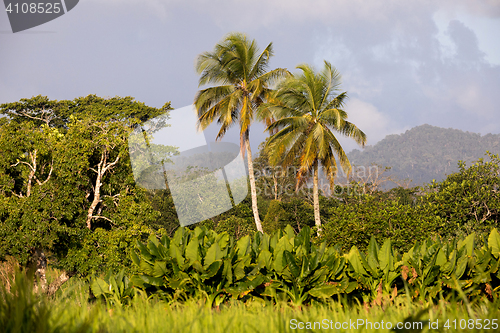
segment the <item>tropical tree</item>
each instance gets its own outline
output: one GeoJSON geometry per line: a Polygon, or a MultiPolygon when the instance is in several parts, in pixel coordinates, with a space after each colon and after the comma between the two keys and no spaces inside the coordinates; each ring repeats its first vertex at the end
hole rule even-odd
{"type": "Polygon", "coordinates": [[[132,243],[153,231],[150,227],[159,217],[161,213],[154,211],[146,195],[145,190],[136,185],[131,168],[127,139],[134,126],[149,118],[167,115],[170,108],[169,102],[161,109],[146,106],[130,97],[102,98],[92,95],[71,100],[55,101],[43,96],[38,96],[0,105],[0,137],[0,261],[11,255],[22,265],[34,269],[38,278],[40,288],[50,295],[74,274],[87,275],[106,268],[116,269],[126,263],[132,243]],[[62,270],[60,276],[47,285],[45,274],[47,262],[62,270]]]}
{"type": "Polygon", "coordinates": [[[337,157],[342,168],[348,175],[352,169],[346,154],[334,133],[338,133],[344,136],[354,139],[359,145],[364,146],[366,142],[366,135],[352,123],[347,120],[347,114],[343,109],[347,95],[346,91],[339,93],[341,77],[338,72],[329,62],[325,61],[323,71],[315,72],[314,68],[306,64],[297,66],[302,72],[286,79],[278,86],[274,98],[259,107],[259,113],[272,114],[277,120],[267,127],[268,132],[274,133],[268,141],[266,147],[270,153],[272,164],[290,165],[298,159],[299,169],[297,173],[297,189],[307,174],[313,173],[313,194],[315,223],[320,233],[321,225],[319,206],[318,175],[321,164],[329,180],[332,190],[338,168],[336,158],[337,157]]]}
{"type": "Polygon", "coordinates": [[[262,232],[262,227],[258,212],[255,181],[249,137],[251,123],[255,120],[266,120],[270,124],[270,119],[266,117],[257,119],[256,114],[257,107],[266,101],[272,93],[271,87],[278,80],[289,74],[288,70],[279,68],[267,72],[269,60],[273,53],[272,42],[260,54],[255,40],[250,40],[242,33],[233,33],[226,37],[214,47],[214,51],[203,53],[197,57],[196,70],[200,75],[199,86],[211,84],[215,86],[201,90],[196,94],[194,103],[198,111],[199,121],[199,128],[204,129],[216,120],[221,126],[215,140],[220,140],[229,128],[237,124],[240,128],[240,143],[241,155],[244,156],[246,150],[252,201],[252,208],[257,229],[262,232]]]}

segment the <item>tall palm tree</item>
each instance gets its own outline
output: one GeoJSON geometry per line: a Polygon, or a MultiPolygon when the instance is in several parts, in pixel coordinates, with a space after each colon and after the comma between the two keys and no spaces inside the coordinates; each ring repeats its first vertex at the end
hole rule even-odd
{"type": "Polygon", "coordinates": [[[360,145],[364,146],[366,142],[366,135],[353,124],[347,121],[347,114],[343,109],[347,95],[346,91],[339,93],[341,77],[337,71],[329,62],[325,61],[323,70],[317,73],[310,65],[299,65],[300,73],[286,79],[278,86],[274,98],[259,107],[259,113],[272,114],[277,120],[267,127],[268,132],[274,133],[268,141],[266,149],[271,153],[271,163],[286,166],[291,165],[297,158],[299,162],[299,169],[297,175],[297,189],[303,180],[304,176],[313,172],[313,192],[315,224],[318,228],[318,234],[321,230],[321,224],[319,208],[318,175],[320,165],[322,166],[329,180],[332,191],[337,170],[336,156],[344,172],[350,173],[351,166],[345,152],[336,137],[335,133],[352,138],[360,145]]]}
{"type": "MultiPolygon", "coordinates": [[[[199,86],[211,84],[215,86],[200,90],[197,94],[194,102],[198,112],[199,119],[198,124],[200,128],[204,129],[216,120],[221,126],[216,139],[222,138],[228,129],[236,123],[240,128],[240,147],[243,157],[246,149],[251,191],[252,208],[257,229],[262,232],[262,227],[258,212],[255,182],[251,151],[249,139],[250,127],[253,120],[266,120],[264,116],[259,119],[256,115],[256,108],[266,101],[271,94],[271,86],[278,80],[289,74],[288,70],[279,68],[271,71],[267,71],[270,57],[273,55],[272,42],[260,54],[255,40],[250,41],[244,34],[234,33],[224,38],[220,43],[216,44],[213,51],[204,53],[198,56],[195,70],[200,74],[199,86]]],[[[270,124],[270,118],[266,122],[270,124]]]]}

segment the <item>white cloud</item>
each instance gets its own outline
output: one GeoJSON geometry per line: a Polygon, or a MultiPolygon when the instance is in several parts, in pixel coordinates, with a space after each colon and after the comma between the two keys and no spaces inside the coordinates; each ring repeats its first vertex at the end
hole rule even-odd
{"type": "Polygon", "coordinates": [[[346,104],[345,110],[346,110],[349,116],[348,120],[353,123],[359,128],[364,131],[368,139],[368,144],[374,144],[389,134],[394,134],[403,132],[406,128],[397,129],[395,124],[391,121],[390,116],[379,111],[374,105],[356,98],[351,98],[346,104]]]}
{"type": "MultiPolygon", "coordinates": [[[[381,112],[373,105],[369,103],[356,98],[351,98],[346,104],[345,109],[348,114],[348,120],[354,124],[366,134],[367,138],[367,145],[373,145],[382,139],[387,135],[392,134],[399,134],[410,128],[409,126],[398,128],[394,121],[392,121],[389,115],[381,112]]],[[[338,138],[345,151],[349,151],[360,148],[353,140],[338,136],[338,138]]]]}

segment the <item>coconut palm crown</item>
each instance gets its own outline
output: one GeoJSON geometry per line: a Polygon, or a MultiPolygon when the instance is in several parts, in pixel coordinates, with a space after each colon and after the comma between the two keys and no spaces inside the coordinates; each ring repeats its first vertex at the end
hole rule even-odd
{"type": "Polygon", "coordinates": [[[319,72],[315,72],[314,68],[305,64],[296,67],[302,71],[284,80],[277,88],[274,98],[259,107],[259,113],[271,115],[277,120],[268,126],[267,130],[273,134],[268,141],[266,147],[270,153],[270,163],[286,166],[290,165],[298,158],[300,167],[297,173],[297,189],[307,174],[313,173],[313,187],[315,222],[319,229],[321,224],[319,214],[318,185],[318,173],[321,165],[329,180],[332,190],[334,185],[334,180],[338,170],[337,158],[342,169],[349,174],[351,170],[351,165],[344,150],[335,135],[339,134],[353,139],[361,146],[366,145],[366,135],[352,123],[347,120],[347,114],[343,109],[347,96],[347,92],[340,92],[341,77],[338,72],[329,62],[325,61],[323,69],[319,72]]]}
{"type": "Polygon", "coordinates": [[[271,86],[280,79],[289,74],[288,70],[279,68],[268,72],[269,59],[273,55],[272,42],[260,54],[255,40],[249,40],[244,34],[234,33],[226,37],[214,47],[213,51],[204,53],[197,57],[196,70],[200,75],[199,86],[214,85],[198,92],[194,102],[199,117],[198,125],[203,130],[216,120],[221,127],[215,139],[221,139],[228,129],[237,124],[240,129],[240,147],[243,157],[246,149],[249,172],[253,213],[258,231],[262,231],[260,219],[258,214],[255,182],[249,136],[251,123],[255,120],[264,120],[270,125],[270,119],[264,116],[258,118],[256,112],[257,107],[266,101],[272,92],[271,86]]]}

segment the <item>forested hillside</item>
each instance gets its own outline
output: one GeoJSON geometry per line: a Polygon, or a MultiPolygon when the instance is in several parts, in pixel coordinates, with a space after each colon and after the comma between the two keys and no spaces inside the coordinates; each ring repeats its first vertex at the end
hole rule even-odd
{"type": "Polygon", "coordinates": [[[391,174],[400,179],[412,179],[411,186],[421,185],[434,179],[438,181],[444,179],[446,175],[458,171],[458,161],[462,160],[469,164],[473,161],[483,157],[487,150],[495,154],[500,152],[500,134],[487,134],[482,136],[476,133],[472,133],[450,128],[446,129],[425,124],[411,129],[400,135],[390,135],[373,146],[368,146],[362,151],[356,149],[347,155],[353,165],[367,166],[373,163],[391,167],[391,174]]]}

